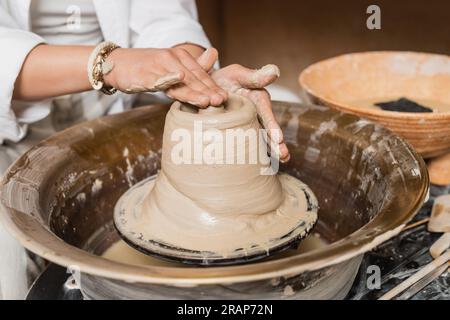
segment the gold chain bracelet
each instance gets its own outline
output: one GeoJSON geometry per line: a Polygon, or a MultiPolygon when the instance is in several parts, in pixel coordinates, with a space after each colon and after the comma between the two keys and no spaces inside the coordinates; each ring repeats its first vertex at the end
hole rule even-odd
{"type": "Polygon", "coordinates": [[[107,42],[103,42],[96,46],[90,55],[87,68],[89,80],[92,86],[95,90],[99,90],[103,93],[107,95],[111,95],[118,91],[116,88],[110,86],[106,86],[104,80],[104,76],[112,70],[113,66],[111,62],[106,62],[107,57],[116,49],[121,47],[111,42],[107,42]]]}

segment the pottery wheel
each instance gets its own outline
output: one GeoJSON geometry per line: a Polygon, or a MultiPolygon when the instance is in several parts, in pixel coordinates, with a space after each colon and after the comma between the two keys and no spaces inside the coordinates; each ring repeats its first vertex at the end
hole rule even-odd
{"type": "MultiPolygon", "coordinates": [[[[280,237],[272,238],[267,236],[267,242],[263,244],[256,244],[246,249],[242,248],[237,248],[227,256],[215,252],[194,250],[165,242],[156,238],[146,237],[142,232],[129,230],[128,225],[134,225],[142,222],[139,216],[139,207],[144,199],[154,187],[156,176],[145,179],[128,190],[120,199],[116,205],[114,215],[114,220],[116,228],[123,239],[134,248],[144,253],[161,259],[189,264],[206,265],[221,265],[240,264],[255,261],[284,250],[297,247],[301,240],[307,236],[317,221],[317,201],[311,190],[299,180],[284,174],[279,177],[288,194],[284,204],[291,205],[300,199],[302,207],[299,208],[294,226],[280,237]],[[126,210],[128,200],[138,204],[132,210],[126,210]]],[[[237,229],[234,237],[240,237],[237,229]]],[[[277,221],[273,223],[282,223],[282,221],[277,221]]]]}
{"type": "MultiPolygon", "coordinates": [[[[213,128],[215,133],[229,133],[229,129],[239,128],[243,133],[261,130],[256,114],[256,109],[250,100],[232,94],[223,109],[194,112],[185,110],[186,106],[177,102],[173,104],[166,118],[163,140],[161,167],[159,174],[140,182],[124,193],[115,206],[114,217],[115,226],[122,238],[130,245],[141,252],[163,259],[197,265],[225,265],[245,263],[261,259],[282,250],[297,246],[302,239],[307,236],[317,220],[318,204],[313,192],[297,178],[284,174],[263,174],[270,165],[270,161],[237,163],[233,162],[239,153],[237,143],[232,151],[226,150],[225,155],[227,162],[213,163],[195,163],[195,146],[186,153],[191,157],[187,163],[174,160],[174,150],[179,150],[179,145],[173,140],[174,132],[178,138],[181,129],[185,132],[198,134],[198,121],[202,122],[200,133],[206,136],[213,128]]],[[[250,138],[242,143],[245,148],[246,155],[267,154],[266,141],[253,145],[250,138]]],[[[214,150],[226,139],[202,139],[201,145],[214,150]]]]}

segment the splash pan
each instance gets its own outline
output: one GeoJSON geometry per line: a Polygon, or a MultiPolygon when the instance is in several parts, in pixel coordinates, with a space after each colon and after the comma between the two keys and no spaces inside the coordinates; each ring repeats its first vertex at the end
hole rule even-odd
{"type": "Polygon", "coordinates": [[[308,299],[343,298],[348,291],[357,272],[363,253],[396,235],[421,207],[428,193],[428,175],[423,161],[405,141],[382,127],[353,115],[339,113],[328,108],[278,102],[274,102],[273,107],[284,132],[284,136],[292,155],[291,160],[279,169],[306,183],[315,195],[320,205],[318,221],[314,229],[330,244],[319,249],[305,253],[289,250],[265,260],[236,266],[189,267],[182,264],[136,265],[108,260],[99,255],[119,237],[113,226],[114,206],[122,194],[132,186],[156,174],[160,166],[160,153],[164,121],[167,110],[165,105],[143,107],[118,115],[105,117],[70,128],[51,137],[30,150],[14,163],[6,173],[0,185],[1,197],[0,218],[8,230],[29,250],[59,265],[78,268],[81,272],[82,291],[86,298],[172,299],[176,298],[243,299],[308,299]]]}

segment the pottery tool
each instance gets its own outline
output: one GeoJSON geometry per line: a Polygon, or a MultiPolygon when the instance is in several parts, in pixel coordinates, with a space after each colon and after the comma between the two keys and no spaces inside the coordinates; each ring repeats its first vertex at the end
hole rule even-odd
{"type": "Polygon", "coordinates": [[[450,247],[450,195],[444,195],[438,197],[435,199],[432,211],[428,225],[428,230],[431,232],[445,232],[430,248],[430,253],[434,259],[442,254],[446,250],[450,247]]]}
{"type": "Polygon", "coordinates": [[[428,163],[428,170],[431,183],[437,185],[441,186],[445,186],[450,184],[450,153],[431,159],[428,163]]]}
{"type": "Polygon", "coordinates": [[[444,195],[436,198],[432,209],[432,213],[429,219],[425,219],[418,222],[422,225],[424,221],[428,221],[428,230],[431,232],[445,232],[430,248],[430,253],[434,260],[419,271],[381,297],[380,300],[386,300],[391,299],[404,291],[404,293],[397,299],[407,299],[416,293],[429,283],[438,277],[442,273],[447,270],[450,253],[448,249],[450,246],[450,232],[448,232],[450,225],[450,195],[444,195]],[[405,291],[409,286],[410,288],[406,291],[405,291]]]}
{"type": "Polygon", "coordinates": [[[450,232],[448,232],[444,234],[430,247],[430,253],[433,258],[437,258],[439,256],[450,247],[450,232]]]}
{"type": "Polygon", "coordinates": [[[379,300],[389,300],[393,298],[401,293],[419,281],[430,273],[435,271],[435,270],[440,268],[444,264],[448,266],[448,262],[450,259],[450,251],[446,251],[445,253],[426,265],[413,275],[389,291],[379,298],[379,300]]]}
{"type": "Polygon", "coordinates": [[[435,280],[445,272],[448,270],[450,264],[448,263],[443,265],[437,269],[431,272],[418,281],[396,298],[396,300],[408,300],[424,288],[433,281],[435,280]]]}
{"type": "Polygon", "coordinates": [[[436,198],[433,205],[432,211],[428,225],[428,231],[441,233],[450,232],[450,194],[448,195],[443,195],[436,198]]]}
{"type": "Polygon", "coordinates": [[[425,224],[429,222],[430,218],[425,218],[420,220],[409,224],[405,226],[402,230],[402,232],[412,229],[413,229],[420,226],[425,224]]]}

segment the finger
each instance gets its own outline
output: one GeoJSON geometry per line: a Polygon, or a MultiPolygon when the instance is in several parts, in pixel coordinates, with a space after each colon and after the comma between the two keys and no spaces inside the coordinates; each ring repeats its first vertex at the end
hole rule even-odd
{"type": "Polygon", "coordinates": [[[132,82],[122,91],[129,93],[154,92],[163,91],[170,87],[182,82],[184,76],[184,72],[168,73],[163,75],[152,72],[145,75],[145,81],[143,84],[140,80],[132,82]]]}
{"type": "Polygon", "coordinates": [[[177,72],[173,73],[169,73],[158,78],[156,80],[153,85],[153,86],[149,87],[149,91],[153,92],[158,91],[164,91],[173,86],[179,83],[181,83],[184,78],[184,72],[177,72]]]}
{"type": "Polygon", "coordinates": [[[228,93],[223,89],[217,85],[215,81],[211,78],[209,74],[208,74],[202,69],[194,69],[190,71],[192,71],[196,77],[216,93],[220,95],[220,99],[217,100],[217,105],[223,103],[228,97],[228,93]]]}
{"type": "Polygon", "coordinates": [[[253,101],[256,106],[257,111],[258,115],[261,120],[263,127],[268,131],[268,135],[271,141],[279,144],[280,159],[282,162],[289,160],[289,151],[285,143],[282,131],[273,113],[269,93],[264,89],[258,90],[254,89],[254,90],[241,89],[238,93],[248,97],[253,101]]]}
{"type": "Polygon", "coordinates": [[[274,142],[281,143],[283,140],[283,135],[273,113],[269,93],[264,89],[259,90],[253,89],[255,90],[246,90],[245,92],[248,97],[253,101],[256,107],[259,116],[261,120],[264,127],[268,130],[271,137],[274,142]],[[270,133],[273,132],[273,134],[270,133]]]}
{"type": "Polygon", "coordinates": [[[197,60],[192,57],[190,53],[183,49],[177,49],[176,53],[185,67],[189,70],[200,80],[208,87],[213,90],[220,94],[224,95],[226,98],[226,93],[223,89],[218,86],[207,72],[205,68],[211,68],[216,60],[218,55],[217,50],[213,48],[209,48],[198,58],[203,61],[204,65],[200,64],[197,60]]]}
{"type": "Polygon", "coordinates": [[[196,59],[198,63],[202,68],[204,70],[207,72],[210,72],[218,58],[218,51],[214,48],[208,48],[203,52],[201,56],[196,59]]]}
{"type": "Polygon", "coordinates": [[[274,152],[276,152],[278,159],[283,163],[287,163],[290,159],[290,155],[287,147],[284,143],[280,144],[273,144],[269,137],[268,139],[267,148],[268,154],[272,156],[274,152]]]}
{"type": "Polygon", "coordinates": [[[228,97],[228,93],[227,95],[226,91],[219,87],[203,69],[191,69],[191,72],[210,89],[213,94],[211,98],[211,105],[216,106],[222,104],[228,97]]]}
{"type": "Polygon", "coordinates": [[[210,98],[206,95],[201,92],[194,90],[189,87],[185,85],[177,85],[170,88],[165,92],[170,98],[191,104],[197,106],[201,108],[205,108],[209,106],[210,102],[210,98]]]}
{"type": "Polygon", "coordinates": [[[184,73],[184,78],[182,82],[184,84],[183,86],[177,85],[177,90],[180,87],[188,87],[182,90],[182,96],[186,98],[180,98],[181,101],[189,102],[184,99],[196,97],[192,102],[197,101],[196,105],[203,105],[204,101],[204,96],[208,98],[207,104],[210,104],[211,96],[215,94],[214,92],[208,91],[208,87],[199,80],[196,77],[182,62],[176,53],[184,50],[177,48],[169,51],[163,51],[161,54],[161,65],[164,65],[164,73],[173,72],[173,73],[180,72],[184,73]]]}
{"type": "Polygon", "coordinates": [[[284,141],[280,143],[276,143],[273,141],[278,139],[273,139],[274,135],[273,132],[275,131],[271,131],[267,130],[267,135],[266,140],[268,151],[269,154],[273,154],[275,151],[279,159],[282,163],[289,161],[290,157],[289,151],[284,141]],[[272,137],[270,133],[270,132],[272,132],[272,137]]]}
{"type": "MultiPolygon", "coordinates": [[[[211,99],[210,101],[211,105],[220,105],[225,100],[227,96],[225,91],[217,86],[217,84],[212,80],[210,76],[202,67],[186,50],[182,49],[176,49],[175,53],[179,58],[182,64],[192,73],[192,77],[201,82],[205,86],[199,86],[198,82],[194,81],[192,84],[192,88],[198,91],[204,92],[204,93],[209,95],[211,99]]],[[[189,80],[190,74],[187,75],[187,80],[189,80]]]]}
{"type": "Polygon", "coordinates": [[[280,161],[283,163],[285,163],[289,161],[290,159],[290,154],[286,144],[284,143],[283,143],[279,145],[280,155],[280,161]]]}
{"type": "Polygon", "coordinates": [[[272,156],[276,156],[282,163],[289,161],[290,157],[289,151],[285,143],[284,142],[280,143],[274,143],[274,142],[268,133],[268,131],[266,131],[266,135],[263,135],[264,140],[266,144],[268,154],[272,156]]]}
{"type": "Polygon", "coordinates": [[[263,88],[276,80],[280,76],[280,72],[277,66],[272,64],[268,64],[259,69],[255,70],[244,67],[240,65],[233,65],[231,70],[228,71],[231,73],[235,73],[239,83],[242,87],[250,89],[256,89],[263,88]]]}

